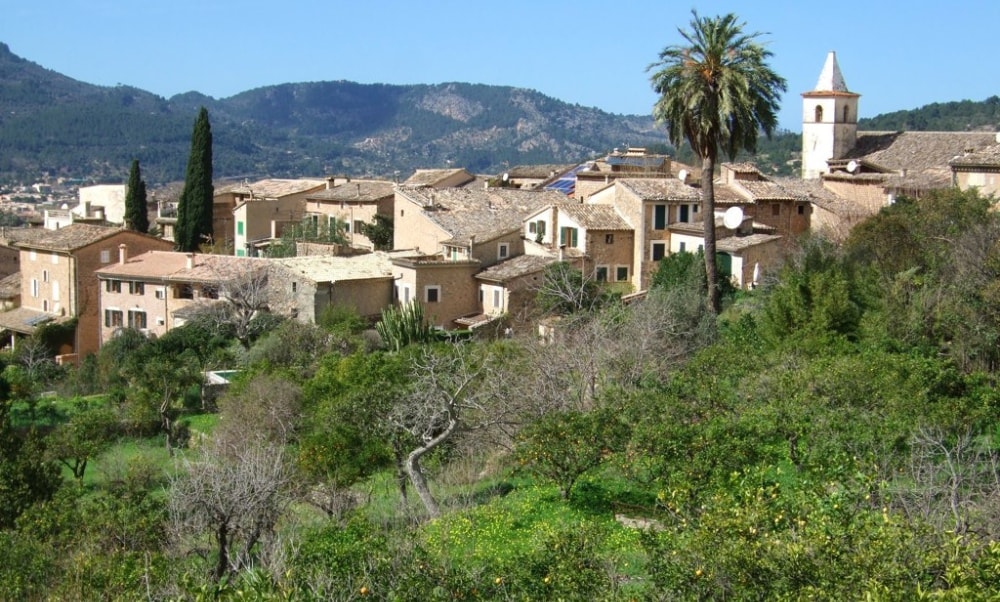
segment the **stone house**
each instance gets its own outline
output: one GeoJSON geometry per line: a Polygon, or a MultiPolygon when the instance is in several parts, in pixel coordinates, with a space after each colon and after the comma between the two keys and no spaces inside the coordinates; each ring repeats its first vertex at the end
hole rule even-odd
{"type": "Polygon", "coordinates": [[[394,283],[393,301],[399,304],[417,303],[423,306],[425,316],[431,325],[444,329],[452,329],[459,325],[456,320],[479,312],[478,290],[473,276],[483,268],[478,260],[465,258],[453,259],[439,255],[413,255],[392,259],[394,283]]]}
{"type": "Polygon", "coordinates": [[[0,315],[0,327],[12,333],[31,336],[39,324],[77,319],[72,349],[61,349],[63,355],[73,355],[64,359],[72,360],[98,351],[100,338],[100,303],[97,270],[110,264],[118,258],[121,244],[136,252],[170,249],[173,243],[152,236],[117,228],[76,223],[54,231],[48,231],[45,237],[17,242],[16,246],[20,249],[21,285],[21,308],[0,315]]]}
{"type": "Polygon", "coordinates": [[[997,195],[1000,191],[1000,132],[996,135],[996,143],[977,151],[968,152],[953,158],[949,163],[952,173],[953,184],[964,190],[976,187],[981,195],[997,195]]]}
{"type": "Polygon", "coordinates": [[[184,323],[184,311],[198,304],[213,303],[219,299],[224,279],[235,277],[266,277],[264,273],[255,269],[267,265],[263,259],[154,250],[130,256],[131,246],[120,245],[115,263],[109,264],[95,272],[100,284],[100,340],[102,344],[111,339],[121,328],[134,328],[152,336],[159,336],[184,323]]]}
{"type": "Polygon", "coordinates": [[[351,246],[371,250],[375,248],[373,244],[362,232],[362,225],[375,223],[375,215],[381,215],[391,218],[393,214],[394,192],[394,182],[375,180],[349,180],[339,185],[330,187],[307,195],[305,209],[306,219],[312,219],[315,225],[324,224],[328,227],[335,221],[347,225],[346,233],[351,246]]]}
{"type": "Polygon", "coordinates": [[[307,194],[327,188],[327,179],[263,179],[251,183],[246,181],[216,189],[213,198],[213,230],[215,241],[227,248],[232,244],[234,254],[238,256],[247,255],[248,243],[273,238],[274,224],[298,223],[304,214],[304,201],[307,194]],[[267,200],[270,204],[265,208],[247,208],[236,215],[237,209],[248,204],[267,200]]]}
{"type": "Polygon", "coordinates": [[[505,316],[507,325],[516,330],[520,330],[531,324],[533,317],[534,301],[542,282],[545,269],[554,262],[558,261],[558,257],[552,254],[537,255],[527,254],[504,261],[479,272],[474,276],[478,284],[479,310],[476,314],[463,317],[455,321],[461,326],[469,328],[477,328],[505,316]]]}

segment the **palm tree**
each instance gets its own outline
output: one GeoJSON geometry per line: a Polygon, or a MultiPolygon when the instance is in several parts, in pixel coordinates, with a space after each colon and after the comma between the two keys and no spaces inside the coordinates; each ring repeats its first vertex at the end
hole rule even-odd
{"type": "Polygon", "coordinates": [[[732,13],[720,17],[703,18],[693,11],[689,31],[677,29],[687,44],[667,46],[659,55],[659,61],[648,66],[647,71],[655,70],[651,77],[653,88],[660,96],[653,109],[653,117],[666,125],[669,141],[678,147],[685,139],[702,161],[701,181],[704,223],[704,252],[709,304],[717,314],[721,308],[717,276],[714,207],[714,168],[721,148],[732,161],[739,150],[754,151],[760,131],[770,137],[776,126],[780,97],[787,83],[769,67],[767,60],[773,54],[757,41],[761,33],[745,34],[743,23],[732,13]]]}

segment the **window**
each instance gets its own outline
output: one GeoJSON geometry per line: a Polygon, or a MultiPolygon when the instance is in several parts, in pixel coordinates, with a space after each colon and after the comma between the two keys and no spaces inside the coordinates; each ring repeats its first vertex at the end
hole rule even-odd
{"type": "Polygon", "coordinates": [[[843,108],[843,122],[847,123],[848,121],[849,123],[849,107],[845,105],[843,108]]]}
{"type": "Polygon", "coordinates": [[[156,320],[156,325],[159,326],[163,326],[165,325],[165,321],[162,317],[158,317],[156,320]]]}
{"type": "Polygon", "coordinates": [[[410,289],[408,285],[404,285],[403,288],[403,303],[409,303],[410,299],[410,289]]]}
{"type": "Polygon", "coordinates": [[[609,274],[608,266],[597,266],[595,270],[595,279],[599,282],[608,282],[608,272],[609,274]]]}
{"type": "Polygon", "coordinates": [[[200,294],[202,298],[213,299],[219,299],[219,290],[217,286],[211,285],[203,285],[201,288],[200,294]]]}
{"type": "Polygon", "coordinates": [[[772,215],[775,216],[779,216],[781,211],[781,207],[779,203],[774,203],[771,205],[772,211],[772,215]]]}
{"type": "Polygon", "coordinates": [[[509,255],[509,243],[498,243],[498,259],[506,259],[509,255]]]}
{"type": "Polygon", "coordinates": [[[144,295],[144,283],[136,281],[129,281],[129,293],[133,295],[144,295]]]}
{"type": "Polygon", "coordinates": [[[297,292],[297,282],[292,282],[291,285],[291,290],[293,293],[297,292]]]}
{"type": "Polygon", "coordinates": [[[607,233],[605,236],[605,243],[608,244],[613,244],[614,242],[614,235],[611,233],[607,233]]]}
{"type": "Polygon", "coordinates": [[[482,304],[484,300],[484,289],[480,286],[478,293],[478,300],[480,304],[482,304]]]}
{"type": "Polygon", "coordinates": [[[441,291],[440,286],[435,285],[425,287],[425,301],[428,303],[437,303],[440,301],[441,291]]]}
{"type": "Polygon", "coordinates": [[[245,252],[244,249],[238,249],[236,252],[236,256],[239,257],[243,257],[245,256],[245,252]]]}
{"type": "Polygon", "coordinates": [[[100,251],[100,262],[105,264],[110,262],[111,259],[110,250],[105,249],[100,251]]]}
{"type": "Polygon", "coordinates": [[[529,222],[528,225],[528,230],[529,234],[535,234],[537,231],[537,222],[529,222]]]}
{"type": "Polygon", "coordinates": [[[49,274],[47,270],[43,270],[43,282],[49,282],[49,274]]]}
{"type": "Polygon", "coordinates": [[[823,121],[823,107],[820,105],[816,105],[814,113],[814,122],[819,123],[823,121]]]}
{"type": "Polygon", "coordinates": [[[560,244],[576,248],[578,243],[578,232],[577,228],[565,227],[560,229],[560,244]]]}
{"type": "Polygon", "coordinates": [[[361,220],[356,220],[355,219],[354,224],[353,232],[357,233],[361,233],[363,232],[364,222],[361,220]]]}
{"type": "Polygon", "coordinates": [[[405,211],[406,210],[402,209],[400,211],[400,217],[404,217],[405,215],[405,211]]]}
{"type": "Polygon", "coordinates": [[[653,228],[655,230],[662,230],[666,228],[667,222],[667,205],[663,204],[654,205],[653,228]]]}
{"type": "Polygon", "coordinates": [[[540,220],[538,221],[537,222],[537,233],[543,237],[546,233],[546,222],[541,220],[540,220]]]}
{"type": "Polygon", "coordinates": [[[629,270],[628,266],[617,266],[615,269],[615,281],[620,282],[628,281],[629,277],[629,270]]]}
{"type": "Polygon", "coordinates": [[[174,288],[174,298],[187,299],[194,299],[194,289],[192,285],[188,284],[178,285],[178,286],[174,288]]]}
{"type": "Polygon", "coordinates": [[[105,283],[105,291],[111,293],[121,293],[121,281],[117,280],[106,280],[105,283]]]}
{"type": "Polygon", "coordinates": [[[44,312],[48,312],[49,310],[49,302],[47,299],[42,301],[42,306],[44,312]]]}
{"type": "Polygon", "coordinates": [[[501,291],[498,289],[494,289],[493,294],[493,308],[501,308],[501,291]]]}
{"type": "Polygon", "coordinates": [[[242,221],[237,221],[237,235],[240,236],[244,235],[244,222],[242,221]]]}
{"type": "Polygon", "coordinates": [[[39,285],[37,279],[31,279],[31,296],[37,298],[39,293],[39,285]]]}
{"type": "Polygon", "coordinates": [[[129,310],[128,315],[128,325],[130,328],[143,329],[147,329],[147,323],[146,312],[139,310],[129,310]]]}
{"type": "Polygon", "coordinates": [[[678,221],[684,223],[688,223],[690,220],[689,209],[689,205],[680,205],[678,208],[678,221]]]}
{"type": "Polygon", "coordinates": [[[121,310],[106,309],[104,313],[104,326],[110,328],[117,328],[122,326],[123,322],[123,314],[121,310]]]}
{"type": "Polygon", "coordinates": [[[166,298],[165,289],[163,288],[157,288],[155,291],[155,298],[159,300],[163,300],[166,298]]]}
{"type": "Polygon", "coordinates": [[[798,205],[797,207],[797,211],[798,215],[804,215],[805,213],[805,206],[803,205],[798,205]]]}
{"type": "Polygon", "coordinates": [[[651,259],[654,261],[658,261],[664,257],[666,253],[666,244],[663,242],[653,242],[651,248],[651,259]]]}
{"type": "Polygon", "coordinates": [[[683,253],[686,252],[686,242],[682,241],[680,242],[679,243],[679,252],[683,253]]]}

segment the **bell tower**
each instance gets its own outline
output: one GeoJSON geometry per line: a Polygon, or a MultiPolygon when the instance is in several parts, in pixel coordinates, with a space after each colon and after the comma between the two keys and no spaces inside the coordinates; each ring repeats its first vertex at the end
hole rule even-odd
{"type": "Polygon", "coordinates": [[[814,90],[802,93],[803,101],[802,158],[802,178],[815,179],[830,171],[826,161],[843,157],[855,145],[857,134],[858,104],[860,95],[848,90],[836,59],[836,52],[830,51],[814,90]]]}

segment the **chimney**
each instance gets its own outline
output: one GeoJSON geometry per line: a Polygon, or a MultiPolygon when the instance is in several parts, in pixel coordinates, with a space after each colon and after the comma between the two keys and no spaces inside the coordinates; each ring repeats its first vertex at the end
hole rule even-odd
{"type": "Polygon", "coordinates": [[[190,270],[194,268],[195,254],[193,253],[188,253],[186,257],[187,257],[186,265],[186,269],[190,270]]]}
{"type": "Polygon", "coordinates": [[[328,190],[334,187],[335,178],[331,176],[326,179],[326,189],[328,190]]]}
{"type": "Polygon", "coordinates": [[[123,243],[118,246],[119,252],[119,263],[124,264],[127,259],[127,245],[123,243]]]}

